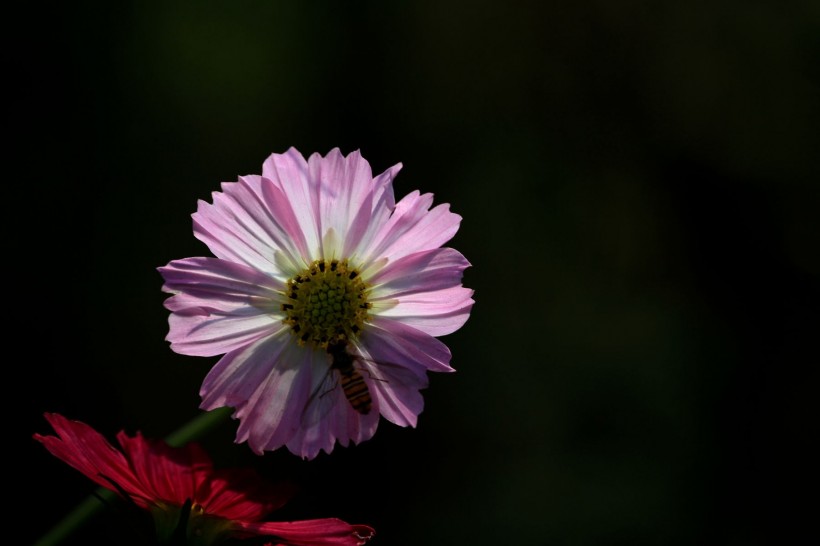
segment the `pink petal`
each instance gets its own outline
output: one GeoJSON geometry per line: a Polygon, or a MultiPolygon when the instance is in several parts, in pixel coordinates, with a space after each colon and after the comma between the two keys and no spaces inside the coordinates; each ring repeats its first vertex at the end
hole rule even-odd
{"type": "Polygon", "coordinates": [[[309,253],[306,240],[294,211],[283,192],[271,181],[259,175],[248,175],[240,178],[237,183],[222,183],[223,193],[214,192],[214,206],[232,227],[232,231],[244,235],[254,248],[261,248],[263,256],[269,260],[273,252],[278,251],[286,255],[292,263],[297,264],[305,260],[309,253]]]}
{"type": "MultiPolygon", "coordinates": [[[[331,454],[336,442],[345,447],[351,442],[357,444],[370,438],[375,434],[379,420],[378,401],[373,398],[373,406],[366,416],[355,411],[345,397],[342,389],[337,385],[333,390],[322,396],[326,399],[331,398],[332,411],[322,413],[321,419],[316,420],[308,417],[316,408],[309,406],[305,409],[307,418],[300,428],[286,444],[289,450],[305,459],[311,459],[317,456],[321,450],[331,454]]],[[[365,378],[372,395],[373,387],[369,378],[365,378]]]]}
{"type": "Polygon", "coordinates": [[[383,309],[379,308],[378,302],[374,302],[374,308],[379,316],[392,319],[421,331],[432,336],[441,336],[449,334],[461,328],[469,317],[474,302],[472,298],[473,290],[459,286],[432,292],[423,292],[406,294],[398,298],[394,305],[383,309]]]}
{"type": "MultiPolygon", "coordinates": [[[[449,351],[441,352],[442,343],[422,333],[413,332],[410,328],[393,325],[381,320],[379,326],[391,326],[393,333],[373,324],[360,339],[360,351],[367,360],[366,364],[375,380],[368,383],[372,385],[371,393],[378,402],[379,411],[386,419],[399,426],[416,426],[418,416],[422,411],[424,402],[420,390],[428,386],[427,371],[430,365],[430,356],[421,351],[413,351],[412,343],[397,338],[395,332],[401,332],[412,340],[426,338],[434,341],[429,347],[432,353],[439,353],[437,358],[449,360],[449,351]]],[[[436,371],[453,371],[448,365],[444,370],[440,362],[434,361],[436,371]]]]}
{"type": "Polygon", "coordinates": [[[432,194],[421,195],[417,192],[412,192],[399,202],[388,222],[383,225],[363,254],[369,257],[371,261],[381,258],[395,260],[417,252],[437,248],[452,238],[457,231],[461,220],[460,216],[449,212],[449,204],[442,204],[428,211],[432,201],[432,194]]]}
{"type": "Polygon", "coordinates": [[[387,362],[414,369],[423,369],[439,372],[450,372],[455,371],[449,365],[451,353],[445,344],[428,334],[395,320],[380,316],[374,316],[368,325],[365,333],[360,337],[360,343],[375,362],[387,362]]]}
{"type": "Polygon", "coordinates": [[[212,356],[222,354],[245,347],[260,339],[269,337],[285,327],[280,321],[253,308],[244,308],[232,313],[210,313],[206,315],[188,315],[174,312],[169,318],[170,329],[166,338],[171,344],[171,348],[177,353],[194,356],[212,356]]]}
{"type": "MultiPolygon", "coordinates": [[[[308,176],[308,165],[304,158],[295,148],[291,147],[285,154],[272,154],[263,164],[262,178],[270,179],[282,193],[292,208],[299,225],[299,231],[304,234],[305,241],[308,249],[318,249],[322,238],[319,216],[320,212],[318,196],[320,189],[308,176]]],[[[319,256],[310,256],[314,259],[319,256]]]]}
{"type": "MultiPolygon", "coordinates": [[[[341,255],[346,257],[353,256],[356,248],[368,231],[374,224],[374,212],[373,207],[372,194],[368,194],[360,206],[358,210],[353,216],[345,236],[343,245],[341,251],[341,255]]],[[[384,212],[389,214],[389,210],[384,212]]]]}
{"type": "Polygon", "coordinates": [[[373,394],[379,401],[380,414],[389,421],[399,426],[406,427],[416,427],[417,419],[424,406],[424,400],[419,390],[409,385],[394,385],[376,385],[373,394]]]}
{"type": "MultiPolygon", "coordinates": [[[[261,250],[262,257],[268,262],[276,251],[282,252],[291,263],[298,264],[302,262],[308,253],[305,237],[299,225],[294,212],[284,194],[269,180],[257,175],[240,176],[238,183],[222,183],[223,193],[213,193],[213,207],[223,220],[218,227],[239,234],[248,245],[257,251],[261,250]]],[[[261,268],[266,270],[268,264],[263,262],[261,268]]]]}
{"type": "MultiPolygon", "coordinates": [[[[228,261],[249,266],[257,270],[272,273],[277,271],[273,257],[277,249],[256,236],[224,210],[224,206],[212,205],[200,199],[197,212],[192,215],[195,237],[205,243],[215,256],[228,261]]],[[[214,201],[220,204],[220,192],[214,192],[214,201]]]]}
{"type": "Polygon", "coordinates": [[[328,373],[330,361],[324,351],[299,347],[294,343],[288,345],[278,357],[276,366],[264,379],[249,381],[258,386],[245,403],[238,404],[236,415],[242,421],[237,433],[237,442],[247,441],[250,447],[257,453],[274,450],[284,445],[295,454],[307,459],[313,458],[322,450],[330,453],[337,440],[344,446],[351,440],[358,442],[371,437],[375,431],[378,418],[378,412],[363,416],[355,412],[344,397],[341,389],[317,393],[328,373]],[[313,406],[309,405],[320,399],[332,410],[312,417],[313,406]]]}
{"type": "Polygon", "coordinates": [[[165,301],[166,307],[173,312],[169,318],[170,329],[166,339],[171,342],[172,349],[178,353],[199,356],[211,356],[228,352],[245,346],[263,337],[268,336],[283,328],[280,308],[284,284],[268,275],[246,266],[212,258],[191,258],[172,262],[159,270],[165,279],[164,290],[178,294],[165,301]]]}
{"type": "Polygon", "coordinates": [[[163,267],[158,268],[165,281],[164,290],[172,293],[183,292],[195,289],[208,294],[212,297],[230,296],[247,297],[249,302],[252,295],[258,298],[274,298],[285,289],[285,283],[268,274],[244,265],[220,259],[202,257],[176,260],[163,267]]]}
{"type": "Polygon", "coordinates": [[[371,195],[369,199],[364,200],[359,210],[354,216],[345,238],[343,256],[359,256],[364,249],[368,246],[374,236],[388,220],[395,206],[395,199],[393,194],[392,181],[403,166],[399,163],[373,179],[371,195]]]}
{"type": "Polygon", "coordinates": [[[362,207],[363,203],[368,202],[365,210],[369,211],[373,187],[372,173],[368,162],[362,158],[357,150],[347,157],[343,156],[338,148],[334,148],[324,157],[317,153],[311,155],[308,161],[309,177],[312,183],[318,188],[317,199],[319,206],[319,230],[322,235],[329,229],[333,229],[341,237],[345,239],[354,216],[362,207]]]}
{"type": "Polygon", "coordinates": [[[367,280],[374,285],[371,300],[374,304],[374,314],[392,318],[434,336],[446,335],[460,328],[467,320],[474,302],[471,298],[473,291],[461,286],[463,270],[470,265],[460,253],[450,248],[439,248],[409,255],[390,263],[367,280]]]}
{"type": "Polygon", "coordinates": [[[368,279],[369,284],[375,285],[374,292],[375,298],[396,298],[406,293],[431,292],[460,285],[463,277],[463,271],[471,264],[457,251],[450,248],[438,248],[419,252],[404,257],[391,262],[368,279]]]}
{"type": "Polygon", "coordinates": [[[398,163],[374,178],[373,183],[374,191],[373,189],[374,203],[378,206],[373,209],[386,210],[391,213],[396,204],[392,184],[393,180],[401,169],[403,164],[398,163]]]}
{"type": "MultiPolygon", "coordinates": [[[[262,177],[261,188],[262,198],[264,202],[263,207],[267,207],[272,215],[281,226],[285,240],[289,237],[298,254],[288,257],[295,266],[300,266],[298,258],[299,256],[304,264],[310,263],[314,258],[312,248],[308,243],[306,235],[302,230],[299,219],[283,191],[270,180],[262,177]]],[[[280,247],[285,248],[284,242],[280,247]]]]}
{"type": "Polygon", "coordinates": [[[206,376],[200,389],[202,399],[201,408],[207,410],[228,406],[236,408],[246,403],[260,385],[272,372],[283,351],[291,344],[291,337],[288,331],[281,331],[271,336],[256,341],[246,347],[229,352],[222,357],[206,376]]]}
{"type": "Polygon", "coordinates": [[[374,408],[378,408],[379,413],[391,422],[399,426],[416,426],[417,417],[422,411],[424,402],[420,390],[427,387],[429,383],[426,370],[421,366],[405,366],[382,360],[375,359],[363,363],[367,370],[365,377],[369,379],[368,384],[374,400],[374,408]]]}
{"type": "Polygon", "coordinates": [[[247,441],[252,450],[259,454],[266,450],[273,450],[285,444],[293,435],[300,426],[302,413],[309,394],[313,367],[312,360],[314,351],[297,345],[288,334],[284,334],[286,340],[273,358],[273,366],[265,365],[271,371],[250,386],[256,388],[243,402],[234,405],[237,409],[234,415],[242,421],[237,432],[237,442],[247,441]]]}

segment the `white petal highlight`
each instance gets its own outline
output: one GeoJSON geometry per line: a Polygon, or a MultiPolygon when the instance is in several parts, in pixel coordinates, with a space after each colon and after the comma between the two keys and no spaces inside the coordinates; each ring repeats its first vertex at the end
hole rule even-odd
{"type": "Polygon", "coordinates": [[[282,328],[281,321],[277,321],[269,316],[256,313],[246,316],[241,315],[250,311],[244,310],[228,314],[212,313],[205,315],[185,315],[178,313],[174,314],[169,318],[170,332],[166,338],[175,352],[192,356],[213,356],[241,348],[263,337],[269,336],[282,328]]]}
{"type": "MultiPolygon", "coordinates": [[[[318,250],[321,240],[321,229],[319,201],[319,187],[309,176],[309,167],[303,156],[294,148],[290,148],[285,154],[273,154],[264,162],[262,176],[272,181],[276,187],[280,190],[293,210],[299,226],[299,231],[304,234],[308,251],[318,250]]],[[[311,254],[310,259],[315,259],[319,257],[311,254]]]]}
{"type": "Polygon", "coordinates": [[[363,253],[371,259],[386,258],[396,260],[414,253],[437,248],[452,238],[459,228],[461,216],[450,212],[448,204],[439,205],[429,210],[433,198],[432,194],[419,195],[418,192],[412,192],[398,203],[390,218],[375,235],[369,247],[363,253]]]}
{"type": "Polygon", "coordinates": [[[459,286],[433,292],[425,292],[405,295],[396,300],[387,300],[390,304],[383,307],[378,302],[374,302],[374,310],[379,316],[392,319],[421,331],[432,336],[443,336],[454,332],[464,325],[470,315],[474,302],[472,298],[473,290],[459,286]]]}
{"type": "Polygon", "coordinates": [[[274,278],[245,266],[211,258],[192,258],[171,262],[159,270],[165,278],[164,290],[176,294],[165,301],[166,307],[173,312],[169,319],[169,333],[166,338],[175,352],[196,356],[211,356],[235,350],[282,329],[280,306],[282,284],[274,278]]]}
{"type": "Polygon", "coordinates": [[[460,285],[464,271],[470,264],[460,253],[453,249],[447,248],[438,248],[412,254],[391,262],[381,269],[370,275],[367,281],[374,286],[374,296],[376,300],[382,297],[396,298],[405,293],[426,292],[435,291],[460,285]]]}

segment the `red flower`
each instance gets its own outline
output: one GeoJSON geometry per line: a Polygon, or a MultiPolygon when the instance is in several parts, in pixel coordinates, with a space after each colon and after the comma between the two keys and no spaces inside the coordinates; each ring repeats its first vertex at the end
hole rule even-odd
{"type": "Polygon", "coordinates": [[[261,521],[264,516],[285,504],[290,492],[287,488],[266,483],[251,469],[216,470],[206,452],[197,444],[189,444],[181,448],[174,448],[162,441],[145,439],[139,432],[132,438],[121,431],[117,436],[121,451],[110,444],[101,434],[82,422],[68,420],[60,415],[46,413],[45,417],[59,436],[34,435],[50,452],[100,485],[117,493],[153,514],[160,541],[175,540],[184,524],[188,544],[212,545],[229,538],[272,537],[274,544],[296,546],[324,545],[357,546],[365,544],[374,534],[373,528],[363,525],[351,525],[339,519],[331,518],[285,522],[261,521]]]}

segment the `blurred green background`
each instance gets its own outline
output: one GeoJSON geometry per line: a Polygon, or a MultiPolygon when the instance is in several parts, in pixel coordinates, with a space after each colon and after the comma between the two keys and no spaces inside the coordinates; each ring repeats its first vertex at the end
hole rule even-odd
{"type": "MultiPolygon", "coordinates": [[[[93,490],[89,481],[46,453],[30,434],[49,431],[41,413],[52,410],[85,421],[112,438],[119,429],[163,437],[197,414],[199,383],[215,360],[171,353],[158,267],[173,259],[209,254],[192,235],[190,214],[224,181],[259,172],[266,156],[294,146],[304,153],[360,150],[376,173],[402,161],[395,192],[428,191],[465,218],[452,244],[472,262],[463,283],[476,290],[474,313],[464,328],[446,338],[457,374],[433,374],[418,429],[401,429],[383,421],[373,440],[306,463],[282,450],[260,458],[231,443],[236,424],[229,423],[203,440],[221,466],[253,464],[269,477],[294,479],[304,488],[279,518],[340,517],[376,527],[375,545],[450,545],[769,544],[793,536],[814,514],[791,493],[805,481],[815,391],[808,369],[817,363],[820,146],[820,6],[817,2],[593,1],[544,2],[80,2],[34,7],[6,19],[5,125],[12,173],[6,180],[4,224],[9,334],[6,341],[11,438],[4,451],[18,457],[23,483],[5,489],[18,508],[13,520],[32,541],[93,490]]],[[[131,519],[113,514],[96,520],[69,544],[145,544],[131,519]]]]}

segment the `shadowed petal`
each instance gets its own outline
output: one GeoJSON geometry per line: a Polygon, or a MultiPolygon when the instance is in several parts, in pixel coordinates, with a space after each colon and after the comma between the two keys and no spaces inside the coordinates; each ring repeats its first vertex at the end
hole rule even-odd
{"type": "Polygon", "coordinates": [[[259,521],[273,511],[283,507],[295,492],[295,487],[288,484],[273,484],[267,482],[252,468],[214,470],[200,485],[195,498],[207,513],[214,514],[230,519],[244,521],[259,521]]]}
{"type": "Polygon", "coordinates": [[[424,403],[420,390],[425,388],[429,385],[426,369],[417,366],[407,367],[383,360],[373,359],[362,363],[368,377],[373,377],[368,383],[374,401],[374,405],[378,407],[381,414],[389,421],[399,426],[416,426],[418,416],[422,411],[424,403]]]}
{"type": "Polygon", "coordinates": [[[225,406],[236,407],[245,404],[261,384],[272,373],[282,352],[287,348],[290,335],[288,332],[281,331],[276,334],[256,341],[245,347],[226,353],[208,373],[200,389],[202,400],[201,408],[207,410],[225,406]]]}
{"type": "Polygon", "coordinates": [[[151,498],[182,506],[189,499],[194,499],[201,484],[206,481],[213,470],[211,459],[198,444],[190,444],[180,448],[173,448],[161,441],[147,440],[138,432],[133,438],[121,431],[116,437],[138,480],[153,490],[151,498]]]}
{"type": "MultiPolygon", "coordinates": [[[[341,446],[347,446],[351,441],[356,444],[371,438],[377,429],[379,414],[378,402],[374,399],[371,411],[365,415],[355,411],[345,396],[340,384],[337,372],[331,369],[328,383],[314,383],[313,389],[318,385],[321,391],[311,390],[317,395],[312,397],[305,408],[301,426],[286,444],[290,451],[306,459],[313,459],[321,450],[330,453],[337,440],[341,446]]],[[[329,364],[325,363],[317,368],[314,376],[323,377],[327,372],[329,364]]],[[[326,360],[327,356],[323,355],[322,361],[326,360]]],[[[370,383],[369,377],[364,380],[370,383]]]]}
{"type": "MultiPolygon", "coordinates": [[[[279,347],[270,371],[255,384],[255,388],[246,399],[235,406],[237,410],[234,415],[242,421],[237,432],[237,442],[247,441],[252,450],[258,453],[284,445],[292,436],[300,426],[302,413],[310,392],[312,361],[312,352],[293,343],[284,343],[279,347]]],[[[288,334],[281,337],[288,340],[288,334]]]]}
{"type": "Polygon", "coordinates": [[[360,342],[372,359],[378,362],[387,362],[413,368],[423,369],[439,372],[450,372],[455,371],[449,365],[451,354],[446,345],[432,336],[393,319],[378,316],[373,318],[366,335],[361,336],[360,342]]]}

